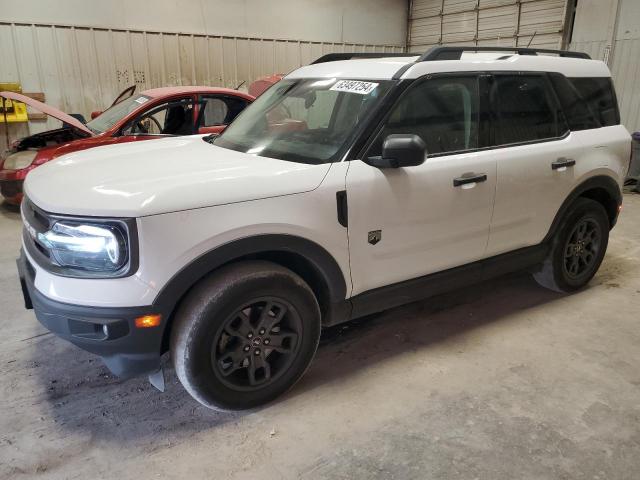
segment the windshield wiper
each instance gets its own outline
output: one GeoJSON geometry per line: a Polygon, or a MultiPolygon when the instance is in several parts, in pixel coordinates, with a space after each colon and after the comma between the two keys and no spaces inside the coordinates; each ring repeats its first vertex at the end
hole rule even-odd
{"type": "Polygon", "coordinates": [[[208,135],[201,138],[206,142],[212,144],[214,144],[215,139],[221,134],[218,133],[215,133],[208,135]]]}

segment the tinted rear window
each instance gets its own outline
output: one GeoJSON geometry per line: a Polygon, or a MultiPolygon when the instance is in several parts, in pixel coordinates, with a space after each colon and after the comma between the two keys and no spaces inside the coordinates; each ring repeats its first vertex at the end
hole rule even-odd
{"type": "Polygon", "coordinates": [[[596,128],[600,127],[600,123],[596,116],[591,110],[588,103],[582,97],[573,85],[567,78],[560,74],[552,73],[549,76],[561,105],[568,123],[571,130],[576,131],[596,128]]]}
{"type": "Polygon", "coordinates": [[[586,100],[602,126],[607,126],[616,125],[620,123],[619,113],[612,82],[610,78],[603,77],[597,78],[574,78],[570,79],[573,84],[582,97],[586,100]]]}

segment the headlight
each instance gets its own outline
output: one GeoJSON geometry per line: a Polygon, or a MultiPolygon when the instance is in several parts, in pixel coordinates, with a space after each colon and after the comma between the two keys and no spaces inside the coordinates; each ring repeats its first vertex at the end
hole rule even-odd
{"type": "Polygon", "coordinates": [[[25,168],[31,165],[37,154],[37,150],[24,150],[17,152],[13,153],[7,156],[4,162],[4,169],[16,170],[25,168]]]}
{"type": "Polygon", "coordinates": [[[70,221],[57,221],[47,232],[37,234],[37,240],[49,253],[54,261],[60,266],[108,274],[117,272],[127,263],[128,259],[125,236],[121,230],[115,226],[84,223],[78,223],[70,221]]]}

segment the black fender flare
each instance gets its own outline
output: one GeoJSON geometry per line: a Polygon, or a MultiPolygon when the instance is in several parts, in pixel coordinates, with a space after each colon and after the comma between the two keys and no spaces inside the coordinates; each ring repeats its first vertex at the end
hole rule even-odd
{"type": "Polygon", "coordinates": [[[191,287],[208,274],[224,265],[247,256],[269,252],[283,252],[296,254],[310,263],[323,280],[326,286],[331,303],[345,302],[347,287],[345,279],[341,269],[336,261],[328,251],[316,243],[307,239],[293,235],[285,234],[265,234],[241,238],[221,245],[198,256],[180,270],[165,284],[157,295],[153,303],[165,312],[172,312],[179,301],[191,287]]]}
{"type": "MultiPolygon", "coordinates": [[[[616,207],[622,203],[622,193],[618,184],[613,178],[605,175],[598,175],[587,179],[574,188],[564,201],[556,214],[549,230],[542,243],[551,241],[565,214],[573,202],[588,191],[594,189],[604,189],[616,203],[616,207]]],[[[617,208],[611,219],[611,229],[614,226],[617,219],[617,208]]]]}

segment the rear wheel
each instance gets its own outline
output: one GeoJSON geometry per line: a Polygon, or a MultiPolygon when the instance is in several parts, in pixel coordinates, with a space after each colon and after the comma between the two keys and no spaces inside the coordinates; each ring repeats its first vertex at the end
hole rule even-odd
{"type": "Polygon", "coordinates": [[[287,390],[302,376],[314,355],[320,335],[320,312],[315,296],[306,283],[294,273],[276,264],[260,261],[250,261],[225,267],[197,285],[185,300],[178,311],[171,339],[171,352],[178,377],[189,393],[198,401],[209,408],[228,409],[246,409],[268,402],[287,390]]]}
{"type": "Polygon", "coordinates": [[[604,207],[598,202],[584,198],[579,198],[572,206],[562,222],[552,242],[552,246],[548,256],[543,263],[539,271],[533,274],[534,279],[542,286],[560,292],[569,292],[579,289],[588,283],[597,271],[604,257],[608,243],[609,229],[609,221],[604,207]]]}

